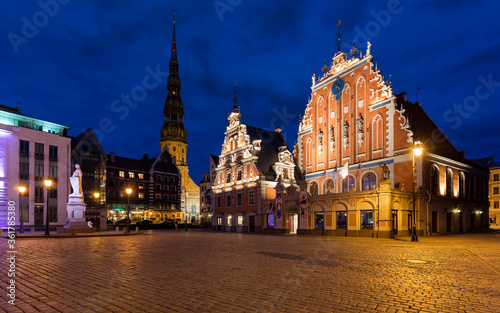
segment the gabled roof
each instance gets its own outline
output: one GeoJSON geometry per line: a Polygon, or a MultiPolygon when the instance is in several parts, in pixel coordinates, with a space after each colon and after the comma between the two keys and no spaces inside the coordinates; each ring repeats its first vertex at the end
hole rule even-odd
{"type": "Polygon", "coordinates": [[[151,164],[150,165],[150,160],[140,159],[135,159],[124,157],[108,154],[110,155],[107,155],[108,159],[106,166],[125,170],[139,171],[144,172],[149,172],[151,164]]]}
{"type": "Polygon", "coordinates": [[[107,156],[106,155],[103,149],[93,131],[90,127],[89,129],[88,129],[82,133],[74,137],[71,137],[71,144],[72,150],[79,150],[80,148],[84,143],[84,142],[88,142],[96,147],[100,155],[105,156],[107,156]]]}
{"type": "Polygon", "coordinates": [[[219,157],[215,155],[210,154],[210,156],[212,160],[215,165],[218,165],[219,161],[219,157]]]}
{"type": "Polygon", "coordinates": [[[410,128],[413,133],[414,142],[421,141],[426,151],[438,155],[470,165],[475,166],[481,165],[465,158],[464,152],[460,152],[456,148],[427,114],[418,102],[413,103],[406,100],[406,93],[397,95],[396,104],[398,110],[404,109],[408,119],[409,119],[410,128]]]}

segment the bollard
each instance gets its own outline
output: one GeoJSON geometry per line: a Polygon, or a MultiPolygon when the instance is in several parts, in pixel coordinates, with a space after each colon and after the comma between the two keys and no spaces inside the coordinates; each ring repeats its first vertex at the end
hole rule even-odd
{"type": "Polygon", "coordinates": [[[117,225],[116,229],[117,233],[119,231],[119,227],[117,225]]]}
{"type": "Polygon", "coordinates": [[[127,228],[125,227],[123,227],[123,233],[126,234],[127,232],[127,228]]]}
{"type": "Polygon", "coordinates": [[[16,238],[18,234],[17,229],[14,229],[15,235],[16,238]]]}
{"type": "Polygon", "coordinates": [[[31,233],[35,233],[35,229],[33,226],[30,231],[31,233]]]}
{"type": "Polygon", "coordinates": [[[0,228],[0,235],[3,235],[3,230],[4,229],[0,228]]]}
{"type": "Polygon", "coordinates": [[[76,236],[76,229],[71,229],[71,234],[72,236],[76,236]]]}
{"type": "Polygon", "coordinates": [[[140,227],[136,226],[135,232],[139,232],[139,228],[140,227]]]}

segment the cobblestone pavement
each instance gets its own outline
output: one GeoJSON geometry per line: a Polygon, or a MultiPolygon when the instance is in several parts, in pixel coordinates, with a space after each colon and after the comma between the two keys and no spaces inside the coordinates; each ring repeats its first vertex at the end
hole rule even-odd
{"type": "Polygon", "coordinates": [[[2,257],[0,261],[1,293],[0,311],[15,312],[293,312],[500,312],[500,237],[490,234],[461,235],[436,237],[420,237],[419,243],[393,239],[335,238],[296,236],[273,236],[195,231],[163,231],[149,231],[139,236],[47,239],[17,239],[15,290],[16,307],[8,303],[9,281],[8,277],[7,240],[0,238],[2,257]]]}

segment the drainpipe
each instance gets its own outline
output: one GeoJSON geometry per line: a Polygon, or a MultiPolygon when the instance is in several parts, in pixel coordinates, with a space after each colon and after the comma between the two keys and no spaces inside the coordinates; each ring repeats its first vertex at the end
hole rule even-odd
{"type": "Polygon", "coordinates": [[[427,218],[426,216],[427,220],[427,231],[429,236],[431,236],[431,233],[429,225],[430,225],[429,218],[428,219],[429,213],[429,204],[431,200],[431,195],[427,189],[426,193],[427,192],[429,199],[427,202],[427,214],[426,212],[427,218]]]}

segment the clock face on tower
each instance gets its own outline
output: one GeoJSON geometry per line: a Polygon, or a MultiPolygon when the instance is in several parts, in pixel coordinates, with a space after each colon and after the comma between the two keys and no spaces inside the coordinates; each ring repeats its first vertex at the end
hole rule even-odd
{"type": "Polygon", "coordinates": [[[336,100],[339,100],[340,98],[340,96],[345,84],[344,80],[340,78],[338,78],[333,84],[332,88],[332,92],[335,96],[336,94],[336,100]]]}

